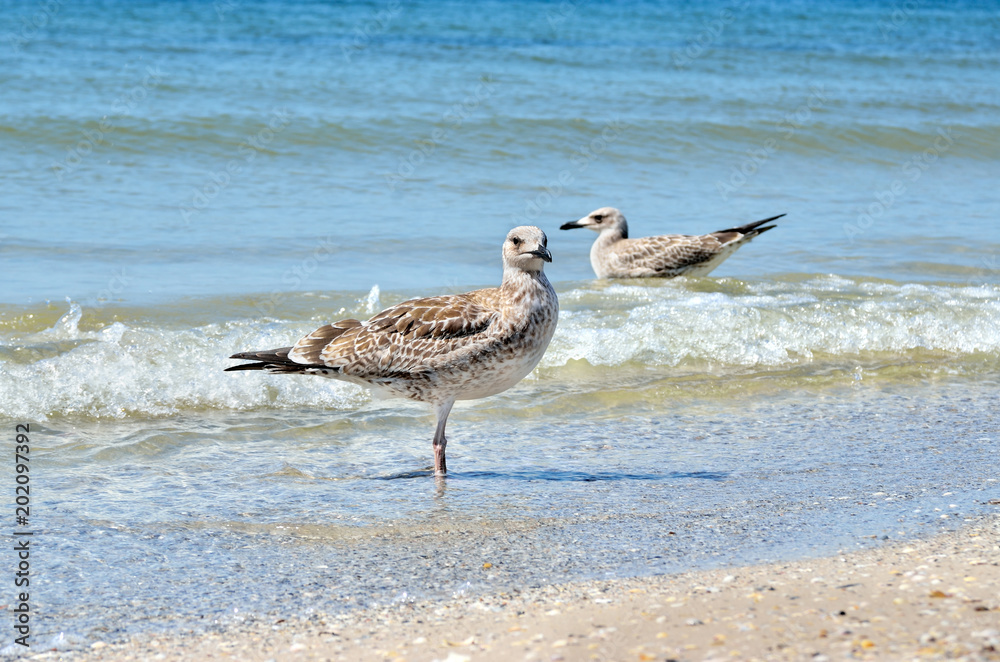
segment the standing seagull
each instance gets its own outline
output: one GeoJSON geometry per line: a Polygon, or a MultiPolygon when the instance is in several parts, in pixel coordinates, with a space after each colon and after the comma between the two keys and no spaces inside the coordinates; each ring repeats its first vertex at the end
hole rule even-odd
{"type": "Polygon", "coordinates": [[[711,272],[742,245],[776,225],[761,226],[784,216],[784,214],[738,227],[698,236],[684,235],[668,235],[629,239],[626,220],[619,210],[611,207],[605,207],[592,212],[584,218],[561,225],[561,230],[585,227],[600,233],[591,248],[590,258],[593,269],[599,278],[631,278],[654,277],[669,278],[681,275],[704,276],[711,272]]]}
{"type": "Polygon", "coordinates": [[[413,299],[387,309],[364,322],[348,319],[324,326],[297,341],[294,346],[274,350],[236,353],[231,358],[255,361],[226,369],[319,375],[387,389],[391,394],[431,404],[438,420],[434,439],[435,475],[446,475],[445,430],[448,416],[455,401],[483,398],[507,390],[529,374],[542,358],[557,325],[558,299],[543,270],[543,264],[552,260],[545,235],[537,226],[519,226],[510,231],[502,247],[503,273],[501,286],[462,294],[413,299]]]}

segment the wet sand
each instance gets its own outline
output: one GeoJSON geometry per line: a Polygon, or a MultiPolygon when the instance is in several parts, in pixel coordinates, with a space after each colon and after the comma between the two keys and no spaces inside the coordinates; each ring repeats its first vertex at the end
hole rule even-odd
{"type": "Polygon", "coordinates": [[[412,603],[339,615],[315,615],[308,621],[262,620],[219,634],[138,639],[122,644],[97,643],[86,652],[51,652],[50,659],[99,660],[392,660],[457,662],[479,660],[815,660],[865,659],[878,660],[943,659],[1000,660],[1000,516],[992,516],[935,537],[818,559],[627,580],[580,582],[444,601],[412,603]]]}

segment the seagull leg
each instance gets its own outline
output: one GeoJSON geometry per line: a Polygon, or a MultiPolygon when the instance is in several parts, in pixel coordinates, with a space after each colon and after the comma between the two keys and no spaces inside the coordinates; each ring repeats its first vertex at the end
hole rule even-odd
{"type": "Polygon", "coordinates": [[[437,425],[433,443],[435,463],[435,476],[444,476],[447,472],[445,451],[447,442],[445,435],[445,428],[450,411],[454,403],[454,399],[441,403],[435,404],[434,407],[437,418],[437,425]]]}

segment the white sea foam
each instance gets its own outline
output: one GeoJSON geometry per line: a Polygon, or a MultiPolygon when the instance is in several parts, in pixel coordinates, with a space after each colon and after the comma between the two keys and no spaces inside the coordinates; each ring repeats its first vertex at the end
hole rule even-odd
{"type": "Polygon", "coordinates": [[[56,415],[80,415],[99,418],[119,418],[134,414],[159,416],[191,408],[217,408],[241,410],[270,406],[313,406],[340,408],[355,405],[366,396],[360,387],[330,380],[278,379],[246,374],[223,374],[223,369],[234,363],[226,357],[239,350],[286,346],[316,326],[313,322],[257,324],[246,320],[182,330],[135,327],[116,322],[97,332],[79,331],[80,309],[75,305],[53,328],[22,340],[23,344],[61,340],[85,341],[63,353],[26,364],[6,364],[0,379],[0,414],[11,418],[36,420],[56,415]]]}
{"type": "Polygon", "coordinates": [[[564,307],[558,333],[542,365],[559,366],[570,360],[585,360],[594,365],[614,366],[634,362],[668,367],[692,360],[732,366],[775,366],[812,360],[818,355],[847,356],[869,353],[907,354],[918,349],[956,354],[1000,354],[1000,287],[956,287],[860,282],[829,276],[800,284],[762,283],[743,291],[692,292],[678,287],[650,287],[643,285],[615,285],[596,294],[592,289],[577,289],[563,296],[564,307]]]}
{"type": "MultiPolygon", "coordinates": [[[[696,292],[684,285],[617,284],[603,288],[588,285],[563,292],[560,325],[541,367],[552,370],[579,360],[612,370],[620,366],[637,365],[667,369],[680,365],[708,365],[715,369],[817,365],[817,372],[831,361],[840,363],[871,355],[898,357],[904,361],[924,360],[929,353],[942,361],[1000,359],[1000,286],[967,287],[893,284],[826,277],[799,282],[742,283],[721,281],[717,289],[696,292]]],[[[222,373],[235,351],[286,346],[316,326],[316,320],[270,321],[240,319],[181,329],[115,322],[93,331],[80,330],[82,311],[75,303],[49,330],[4,339],[4,345],[22,347],[29,359],[0,363],[0,417],[36,420],[59,416],[111,419],[129,416],[163,416],[190,409],[244,410],[271,407],[354,408],[371,398],[362,388],[332,380],[245,373],[222,373]]],[[[374,290],[361,306],[372,303],[380,295],[374,290]]]]}

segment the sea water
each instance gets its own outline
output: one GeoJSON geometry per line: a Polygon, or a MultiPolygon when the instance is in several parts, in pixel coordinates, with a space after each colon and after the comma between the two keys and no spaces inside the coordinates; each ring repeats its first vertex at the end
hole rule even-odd
{"type": "MultiPolygon", "coordinates": [[[[993,3],[404,2],[291,3],[219,2],[0,3],[0,419],[12,444],[17,423],[31,429],[34,642],[68,647],[140,633],[221,628],[230,623],[578,579],[645,575],[818,554],[936,530],[989,511],[999,475],[1000,219],[1000,14],[993,3]],[[545,267],[561,299],[560,327],[537,371],[505,394],[456,406],[449,423],[449,479],[430,479],[432,416],[426,405],[376,398],[354,385],[306,377],[222,373],[232,352],[283,346],[329,320],[366,317],[406,298],[496,285],[500,277],[499,246],[510,227],[529,222],[547,231],[555,262],[545,267]],[[606,204],[623,209],[634,235],[711,232],[785,212],[777,227],[744,247],[707,279],[595,281],[588,262],[591,233],[556,228],[606,204]]],[[[0,474],[13,486],[13,461],[0,474]]]]}

